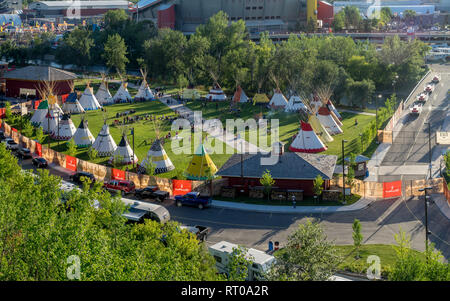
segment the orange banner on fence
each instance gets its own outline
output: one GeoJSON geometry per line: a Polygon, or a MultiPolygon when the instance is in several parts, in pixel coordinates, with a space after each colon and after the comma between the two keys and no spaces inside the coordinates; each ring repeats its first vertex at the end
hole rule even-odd
{"type": "Polygon", "coordinates": [[[77,158],[70,156],[66,155],[66,168],[68,169],[76,172],[77,170],[77,158]]]}
{"type": "Polygon", "coordinates": [[[12,131],[17,132],[17,129],[16,129],[12,127],[11,129],[12,131]]]}
{"type": "Polygon", "coordinates": [[[402,181],[396,181],[392,182],[384,182],[383,185],[383,198],[385,198],[398,197],[402,195],[402,181]]]}
{"type": "Polygon", "coordinates": [[[0,108],[0,119],[4,118],[5,117],[5,113],[6,109],[4,108],[0,108]]]}
{"type": "Polygon", "coordinates": [[[36,143],[35,146],[35,153],[40,157],[42,157],[42,145],[40,143],[36,143]]]}
{"type": "Polygon", "coordinates": [[[192,191],[192,181],[186,180],[172,180],[173,186],[173,195],[183,195],[187,193],[192,191]]]}
{"type": "Polygon", "coordinates": [[[112,179],[117,180],[125,180],[125,171],[117,169],[112,168],[111,175],[112,175],[112,179]]]}

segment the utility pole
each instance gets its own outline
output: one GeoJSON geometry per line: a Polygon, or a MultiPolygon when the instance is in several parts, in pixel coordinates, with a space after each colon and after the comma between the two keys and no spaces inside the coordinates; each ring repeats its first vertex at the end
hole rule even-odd
{"type": "Polygon", "coordinates": [[[431,125],[429,121],[428,123],[428,133],[429,155],[429,177],[431,180],[432,176],[432,160],[431,143],[431,125]]]}
{"type": "Polygon", "coordinates": [[[429,186],[427,187],[426,187],[419,189],[419,192],[424,192],[425,194],[424,207],[425,205],[425,224],[426,236],[425,240],[426,252],[426,262],[428,265],[428,238],[430,233],[431,233],[428,229],[428,212],[429,200],[428,202],[429,197],[427,194],[427,190],[431,190],[433,188],[429,186]]]}
{"type": "Polygon", "coordinates": [[[50,139],[49,135],[50,129],[50,105],[51,105],[49,101],[48,102],[48,117],[47,115],[48,127],[47,139],[48,143],[48,149],[50,149],[50,139]]]}
{"type": "Polygon", "coordinates": [[[135,155],[135,150],[134,135],[134,128],[135,127],[131,128],[132,139],[133,153],[132,161],[133,163],[133,170],[135,167],[135,163],[134,159],[135,155]]]}
{"type": "Polygon", "coordinates": [[[244,185],[244,179],[243,164],[243,146],[242,141],[240,141],[241,149],[240,159],[241,163],[241,184],[244,185]]]}
{"type": "Polygon", "coordinates": [[[345,195],[345,148],[344,144],[345,142],[346,144],[347,140],[342,140],[342,159],[343,177],[343,204],[346,204],[345,195]]]}

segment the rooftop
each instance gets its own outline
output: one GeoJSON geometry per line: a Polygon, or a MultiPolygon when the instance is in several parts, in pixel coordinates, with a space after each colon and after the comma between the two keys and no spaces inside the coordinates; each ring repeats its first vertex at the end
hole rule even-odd
{"type": "Polygon", "coordinates": [[[21,68],[11,71],[5,72],[4,78],[11,79],[18,79],[36,81],[51,81],[72,80],[77,78],[76,74],[71,72],[47,66],[26,66],[28,67],[21,68]]]}

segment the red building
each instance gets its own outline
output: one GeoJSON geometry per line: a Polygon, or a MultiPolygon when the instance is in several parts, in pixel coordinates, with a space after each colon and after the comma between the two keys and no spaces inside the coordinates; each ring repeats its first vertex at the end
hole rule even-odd
{"type": "Polygon", "coordinates": [[[317,1],[317,18],[318,20],[322,20],[323,24],[323,26],[330,27],[333,20],[333,5],[325,1],[317,1]]]}
{"type": "Polygon", "coordinates": [[[52,82],[54,89],[53,93],[56,95],[61,95],[70,93],[73,82],[77,77],[74,73],[52,67],[44,66],[28,66],[26,67],[6,72],[3,77],[5,79],[6,89],[5,93],[7,97],[19,97],[28,95],[29,97],[42,98],[38,91],[44,89],[44,82],[52,82]]]}
{"type": "Polygon", "coordinates": [[[261,186],[260,180],[263,173],[268,169],[275,182],[274,186],[281,189],[302,190],[305,196],[312,196],[314,179],[319,175],[324,179],[324,188],[329,189],[336,163],[337,157],[333,155],[323,155],[304,153],[285,152],[281,146],[281,152],[276,163],[272,165],[263,165],[261,159],[268,156],[260,153],[256,154],[246,154],[242,156],[239,154],[234,154],[222,167],[216,174],[224,178],[228,179],[228,186],[241,186],[245,192],[250,187],[261,186]]]}

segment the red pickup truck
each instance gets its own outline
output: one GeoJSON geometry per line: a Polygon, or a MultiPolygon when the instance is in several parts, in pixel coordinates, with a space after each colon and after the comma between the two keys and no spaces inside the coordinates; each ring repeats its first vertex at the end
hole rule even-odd
{"type": "Polygon", "coordinates": [[[132,193],[134,192],[136,187],[135,186],[134,182],[130,181],[122,180],[111,180],[109,181],[104,183],[103,187],[109,191],[120,192],[122,196],[126,194],[132,193]]]}

